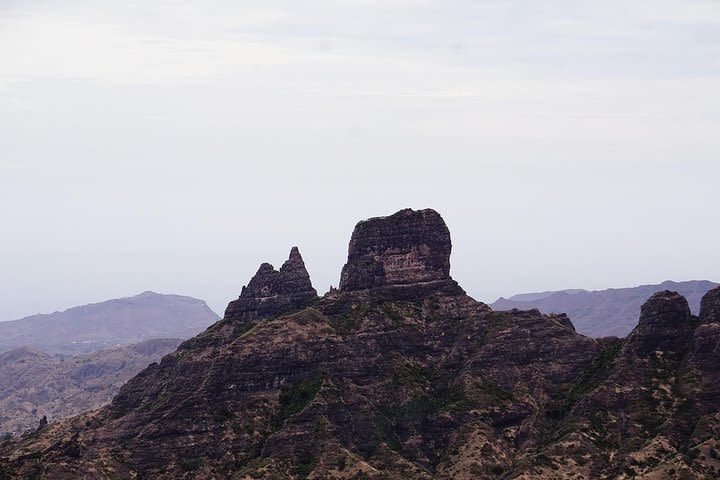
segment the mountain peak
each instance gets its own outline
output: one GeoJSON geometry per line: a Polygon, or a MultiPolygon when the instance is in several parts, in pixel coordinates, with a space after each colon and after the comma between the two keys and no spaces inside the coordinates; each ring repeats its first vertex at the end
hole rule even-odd
{"type": "Polygon", "coordinates": [[[703,297],[701,301],[700,314],[699,314],[701,323],[706,324],[720,322],[720,287],[717,287],[708,291],[703,297]]]}
{"type": "Polygon", "coordinates": [[[254,276],[242,290],[238,299],[230,302],[225,312],[225,318],[231,320],[252,320],[265,316],[270,316],[302,307],[317,298],[317,293],[312,284],[301,255],[297,247],[292,247],[288,259],[278,271],[270,263],[262,263],[254,276]]]}
{"type": "Polygon", "coordinates": [[[351,291],[394,285],[404,285],[449,280],[451,244],[450,232],[441,216],[432,209],[420,210],[404,209],[390,216],[373,218],[359,222],[354,229],[349,245],[348,260],[342,271],[339,290],[351,291]]]}
{"type": "Polygon", "coordinates": [[[642,306],[639,323],[628,338],[626,348],[634,351],[643,356],[655,351],[678,351],[685,347],[692,335],[693,327],[691,320],[691,315],[687,300],[677,292],[665,290],[653,294],[642,306]]]}

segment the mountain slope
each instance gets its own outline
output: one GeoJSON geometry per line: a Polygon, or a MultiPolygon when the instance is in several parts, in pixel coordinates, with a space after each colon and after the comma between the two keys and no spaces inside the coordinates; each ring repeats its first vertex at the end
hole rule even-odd
{"type": "Polygon", "coordinates": [[[566,315],[542,315],[538,310],[497,312],[467,296],[449,274],[450,240],[446,225],[434,210],[405,211],[359,223],[353,233],[340,287],[317,299],[298,251],[293,253],[280,272],[265,264],[229,308],[224,319],[130,380],[107,407],[49,425],[34,435],[0,445],[0,471],[10,478],[30,477],[52,479],[88,478],[347,479],[622,478],[643,473],[648,478],[717,478],[720,398],[717,394],[720,341],[720,288],[706,294],[700,318],[691,315],[682,296],[663,291],[646,302],[639,325],[627,340],[590,338],[576,333],[566,315]]]}
{"type": "Polygon", "coordinates": [[[124,383],[151,363],[159,360],[165,355],[175,350],[182,341],[177,339],[153,339],[137,344],[112,348],[73,357],[52,355],[25,347],[0,354],[0,432],[19,432],[36,427],[44,415],[50,420],[71,416],[109,403],[124,383]]]}
{"type": "Polygon", "coordinates": [[[529,309],[536,308],[544,313],[561,312],[566,313],[580,333],[595,337],[616,336],[625,338],[636,325],[642,303],[656,292],[664,290],[676,291],[686,298],[693,313],[698,314],[701,298],[711,289],[717,287],[717,283],[706,281],[690,281],[680,282],[666,281],[657,285],[646,285],[635,287],[602,290],[598,291],[570,290],[515,295],[507,299],[502,297],[490,305],[494,310],[529,309]]]}
{"type": "Polygon", "coordinates": [[[40,314],[13,321],[0,322],[0,352],[26,346],[52,353],[82,353],[118,345],[135,343],[152,338],[188,338],[197,334],[219,319],[203,300],[177,295],[165,295],[152,292],[146,292],[135,296],[81,306],[50,314],[40,314]]]}

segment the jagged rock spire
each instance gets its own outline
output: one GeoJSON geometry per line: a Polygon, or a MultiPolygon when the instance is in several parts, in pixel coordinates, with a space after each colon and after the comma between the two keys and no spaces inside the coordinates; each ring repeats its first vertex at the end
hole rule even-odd
{"type": "Polygon", "coordinates": [[[262,263],[255,275],[242,290],[239,298],[229,303],[225,313],[225,318],[233,320],[253,320],[257,318],[267,317],[303,307],[317,298],[317,293],[312,284],[303,260],[297,247],[292,247],[288,260],[283,264],[278,272],[270,263],[262,263]]]}

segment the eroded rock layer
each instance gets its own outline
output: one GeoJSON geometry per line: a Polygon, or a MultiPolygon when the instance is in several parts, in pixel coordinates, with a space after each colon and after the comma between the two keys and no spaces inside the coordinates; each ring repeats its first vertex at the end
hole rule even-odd
{"type": "Polygon", "coordinates": [[[577,334],[566,315],[543,315],[537,310],[496,312],[469,297],[449,278],[447,229],[435,211],[405,211],[356,229],[341,290],[333,290],[304,310],[287,298],[312,291],[296,257],[292,277],[263,266],[225,318],[128,382],[108,407],[65,421],[50,424],[27,437],[0,445],[0,478],[92,479],[149,478],[282,479],[456,479],[717,478],[720,473],[719,323],[692,318],[682,297],[672,292],[660,292],[645,303],[640,324],[627,340],[612,338],[594,339],[577,334]]]}
{"type": "Polygon", "coordinates": [[[350,291],[390,285],[401,285],[449,280],[451,246],[450,233],[441,216],[433,210],[429,209],[417,211],[407,209],[387,217],[374,218],[358,223],[352,235],[349,246],[348,260],[342,271],[340,285],[341,290],[350,291]]]}

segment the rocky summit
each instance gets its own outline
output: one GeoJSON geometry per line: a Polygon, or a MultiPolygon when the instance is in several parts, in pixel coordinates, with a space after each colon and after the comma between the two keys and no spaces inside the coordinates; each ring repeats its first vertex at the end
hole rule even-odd
{"type": "Polygon", "coordinates": [[[592,479],[596,478],[709,479],[720,476],[720,324],[716,315],[720,289],[707,292],[700,318],[691,315],[682,296],[663,290],[645,302],[637,328],[626,338],[590,338],[577,333],[566,315],[545,315],[536,310],[495,311],[468,296],[449,276],[450,236],[441,216],[432,210],[405,211],[359,223],[352,236],[340,288],[317,298],[297,249],[278,272],[265,263],[227,310],[224,318],[130,380],[107,407],[46,425],[0,445],[0,478],[93,479],[157,478],[268,479],[592,479]]]}
{"type": "Polygon", "coordinates": [[[371,290],[377,296],[385,296],[389,299],[417,300],[430,293],[442,291],[449,294],[463,294],[464,292],[450,276],[451,240],[449,230],[441,216],[434,210],[428,209],[417,211],[406,209],[387,217],[379,217],[359,222],[353,231],[348,250],[348,259],[342,270],[339,288],[344,292],[371,290]]]}
{"type": "Polygon", "coordinates": [[[312,284],[303,260],[297,247],[293,247],[287,260],[278,271],[268,263],[263,263],[248,285],[243,287],[237,300],[230,302],[225,312],[225,320],[244,320],[249,321],[259,318],[272,316],[290,310],[299,308],[317,299],[317,293],[312,284]]]}

